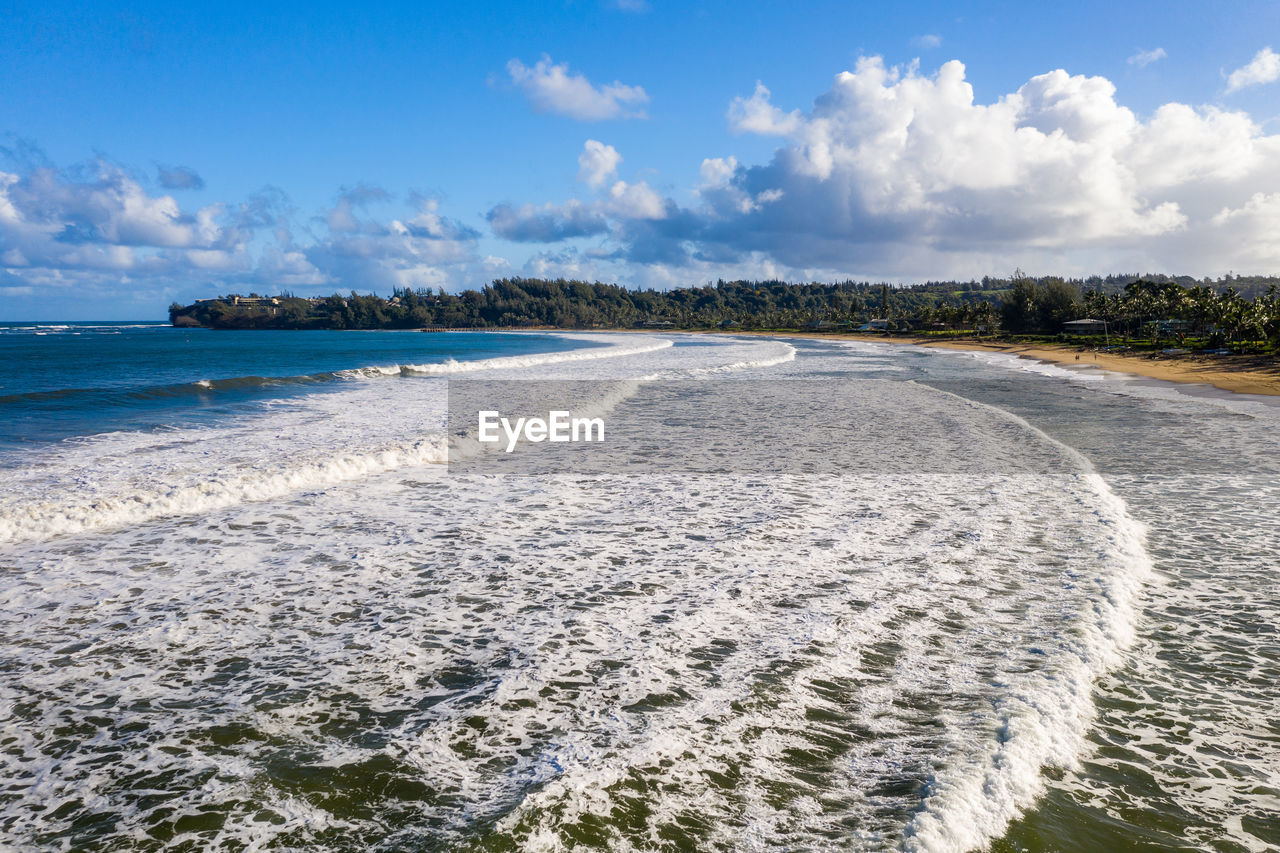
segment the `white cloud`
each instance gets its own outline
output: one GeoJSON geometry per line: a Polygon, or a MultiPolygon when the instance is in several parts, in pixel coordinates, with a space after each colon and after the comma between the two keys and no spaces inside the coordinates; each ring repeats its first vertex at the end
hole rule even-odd
{"type": "Polygon", "coordinates": [[[788,113],[784,113],[770,103],[771,91],[758,81],[753,94],[750,98],[735,97],[731,103],[728,114],[731,129],[737,133],[749,133],[784,136],[791,134],[799,125],[802,119],[799,110],[788,113]]]}
{"type": "Polygon", "coordinates": [[[220,203],[185,212],[171,195],[152,196],[126,170],[105,161],[97,161],[87,173],[73,175],[45,166],[23,174],[0,172],[0,258],[9,271],[70,268],[151,275],[172,273],[185,267],[228,270],[244,267],[246,244],[270,205],[261,198],[235,207],[220,203]]]}
{"type": "Polygon", "coordinates": [[[483,266],[476,253],[478,234],[473,229],[441,214],[438,200],[415,194],[410,195],[411,215],[405,218],[392,218],[385,222],[361,213],[369,203],[391,201],[390,195],[380,188],[361,186],[343,193],[325,217],[329,230],[326,237],[303,249],[303,256],[323,282],[374,289],[439,287],[456,285],[477,275],[483,266]]]}
{"type": "Polygon", "coordinates": [[[308,260],[306,253],[300,249],[285,245],[269,245],[263,250],[255,269],[256,280],[263,283],[267,291],[271,292],[278,288],[321,287],[335,283],[332,277],[319,269],[308,260]]]}
{"type": "Polygon", "coordinates": [[[638,106],[649,102],[649,97],[642,87],[626,85],[619,82],[596,87],[583,75],[570,73],[567,64],[554,64],[549,56],[545,55],[532,67],[525,66],[519,59],[511,59],[506,66],[512,83],[524,93],[536,111],[561,115],[579,120],[590,121],[623,118],[645,118],[645,113],[638,106]]]}
{"type": "Polygon", "coordinates": [[[579,168],[577,180],[593,188],[599,188],[615,176],[617,167],[623,158],[613,146],[605,144],[593,139],[589,139],[584,143],[584,148],[578,159],[579,168]]]}
{"type": "Polygon", "coordinates": [[[999,272],[1014,264],[1069,273],[1141,268],[1204,274],[1228,268],[1269,270],[1280,264],[1280,246],[1272,238],[1280,193],[1280,136],[1267,136],[1246,113],[1168,103],[1144,121],[1116,100],[1116,89],[1107,79],[1049,71],[989,104],[977,103],[961,62],[947,62],[933,75],[891,68],[872,57],[838,76],[809,112],[785,112],[772,105],[766,86],[733,101],[729,114],[734,130],[784,138],[768,164],[750,166],[728,157],[702,159],[693,208],[683,208],[645,184],[618,182],[587,207],[606,221],[594,220],[617,262],[667,270],[763,269],[766,262],[792,272],[819,271],[902,279],[999,272]]]}
{"type": "Polygon", "coordinates": [[[1244,111],[1170,103],[1141,118],[1118,101],[1108,79],[1050,71],[991,101],[977,102],[961,62],[947,62],[930,75],[870,58],[838,76],[807,110],[779,110],[764,84],[733,101],[728,114],[734,131],[777,138],[771,158],[752,165],[731,156],[689,156],[699,173],[685,193],[667,193],[645,181],[618,180],[621,154],[598,140],[588,140],[577,158],[580,199],[499,204],[488,213],[489,228],[502,240],[548,244],[592,237],[593,248],[571,243],[510,263],[480,250],[480,233],[447,215],[435,198],[397,197],[378,187],[356,185],[297,228],[283,193],[267,191],[245,201],[184,207],[172,195],[146,187],[131,171],[104,161],[60,171],[38,158],[0,174],[0,285],[8,294],[47,291],[161,293],[165,300],[237,289],[388,289],[392,286],[469,287],[522,266],[525,273],[614,279],[656,286],[734,276],[860,277],[904,280],[1005,273],[1014,266],[1072,275],[1135,269],[1197,274],[1280,271],[1280,135],[1269,135],[1244,111]]]}
{"type": "Polygon", "coordinates": [[[941,36],[937,34],[923,34],[913,38],[912,43],[917,47],[923,49],[934,49],[942,45],[943,40],[941,36]]]}
{"type": "MultiPolygon", "coordinates": [[[[612,223],[665,219],[675,205],[643,181],[634,183],[618,180],[606,187],[622,157],[615,149],[596,140],[588,140],[578,158],[579,169],[577,180],[596,191],[596,197],[588,200],[570,199],[561,203],[529,204],[500,204],[491,209],[486,217],[496,236],[517,242],[552,243],[570,239],[608,234],[613,228],[612,223]]],[[[716,168],[704,162],[704,170],[716,168]]],[[[727,161],[717,161],[724,169],[727,161]]]]}
{"type": "Polygon", "coordinates": [[[538,206],[527,204],[517,206],[502,204],[495,207],[486,215],[491,227],[497,236],[517,242],[555,242],[566,239],[595,235],[607,231],[608,221],[597,203],[587,204],[574,198],[562,204],[549,203],[538,206]]]}
{"type": "Polygon", "coordinates": [[[126,170],[101,161],[88,170],[41,167],[24,174],[0,172],[0,281],[44,291],[75,289],[87,299],[124,291],[132,298],[187,298],[238,289],[273,292],[286,287],[370,288],[448,286],[479,283],[488,273],[476,254],[477,232],[441,214],[437,200],[411,194],[409,211],[399,217],[377,218],[370,208],[395,201],[384,189],[362,185],[341,193],[331,208],[315,219],[320,234],[310,234],[306,246],[294,245],[286,200],[279,191],[265,191],[240,204],[218,203],[185,212],[170,195],[151,196],[126,170]]]}
{"type": "Polygon", "coordinates": [[[1274,271],[1280,268],[1280,244],[1275,239],[1275,235],[1280,232],[1280,192],[1256,193],[1237,208],[1225,208],[1212,218],[1211,225],[1221,241],[1234,241],[1239,247],[1231,263],[1243,269],[1274,271]]]}
{"type": "Polygon", "coordinates": [[[671,203],[645,182],[632,183],[617,181],[597,198],[589,201],[570,199],[562,203],[510,205],[501,203],[489,211],[487,218],[495,235],[512,241],[550,243],[575,238],[607,234],[611,230],[610,221],[660,220],[667,217],[671,203]]]}
{"type": "Polygon", "coordinates": [[[1128,64],[1144,67],[1162,59],[1168,57],[1166,52],[1162,47],[1158,47],[1151,50],[1139,51],[1127,59],[1128,64]]]}
{"type": "Polygon", "coordinates": [[[359,218],[359,214],[371,205],[390,201],[390,193],[379,187],[361,184],[352,189],[342,191],[333,207],[326,214],[325,223],[331,234],[360,232],[365,226],[359,218]]]}
{"type": "Polygon", "coordinates": [[[663,219],[667,213],[665,199],[645,182],[630,184],[624,181],[618,181],[609,189],[609,201],[604,207],[612,216],[623,219],[663,219]]]}
{"type": "Polygon", "coordinates": [[[530,256],[523,266],[523,274],[532,277],[553,279],[560,278],[593,281],[609,281],[616,280],[616,273],[607,272],[605,268],[573,247],[569,247],[558,251],[543,251],[530,256]]]}
{"type": "Polygon", "coordinates": [[[723,192],[702,194],[712,209],[705,231],[740,249],[768,247],[773,256],[790,265],[890,271],[912,254],[930,258],[941,270],[986,252],[1030,253],[1109,268],[1128,252],[1156,259],[1174,254],[1200,269],[1208,260],[1187,258],[1182,247],[1212,248],[1214,262],[1243,253],[1210,220],[1222,207],[1238,208],[1253,191],[1280,191],[1280,137],[1268,136],[1244,113],[1169,104],[1144,123],[1115,100],[1115,87],[1102,77],[1072,76],[1061,70],[1040,75],[992,104],[977,104],[960,62],[946,62],[932,78],[885,67],[878,59],[868,59],[838,77],[808,115],[783,115],[769,104],[763,86],[750,99],[758,133],[774,135],[785,128],[787,143],[766,167],[740,168],[723,192]],[[783,196],[763,205],[763,192],[779,190],[783,196]]]}
{"type": "Polygon", "coordinates": [[[702,161],[700,168],[700,174],[704,188],[718,187],[726,184],[737,170],[738,162],[736,157],[730,156],[726,158],[707,158],[702,161]]]}
{"type": "Polygon", "coordinates": [[[1269,46],[1259,51],[1254,57],[1250,63],[1234,71],[1228,76],[1226,92],[1231,93],[1250,86],[1273,82],[1280,78],[1280,54],[1275,54],[1269,46]]]}

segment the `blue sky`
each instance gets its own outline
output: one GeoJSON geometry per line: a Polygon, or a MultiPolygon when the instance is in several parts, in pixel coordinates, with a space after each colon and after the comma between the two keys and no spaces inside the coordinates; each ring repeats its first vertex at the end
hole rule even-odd
{"type": "Polygon", "coordinates": [[[300,293],[478,285],[497,275],[564,275],[659,287],[734,277],[921,279],[1006,274],[1016,266],[1044,275],[1152,271],[1207,275],[1280,272],[1280,64],[1269,34],[1280,33],[1280,7],[1273,3],[907,4],[589,1],[539,4],[217,5],[135,4],[89,6],[18,0],[0,29],[0,319],[161,318],[166,304],[233,290],[300,293]]]}

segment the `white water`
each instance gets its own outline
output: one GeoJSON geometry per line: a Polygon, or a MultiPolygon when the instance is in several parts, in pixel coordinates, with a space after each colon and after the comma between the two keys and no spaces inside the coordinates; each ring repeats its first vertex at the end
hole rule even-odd
{"type": "MultiPolygon", "coordinates": [[[[93,437],[8,477],[0,534],[9,541],[0,628],[10,668],[0,696],[0,737],[7,780],[2,837],[11,843],[72,844],[91,814],[109,814],[96,843],[127,848],[173,831],[206,847],[478,844],[496,833],[525,848],[563,849],[574,836],[618,848],[660,846],[680,837],[701,848],[855,847],[960,850],[983,846],[1043,792],[1045,767],[1077,767],[1093,715],[1092,686],[1133,639],[1136,595],[1148,569],[1140,525],[1083,458],[1012,416],[913,383],[865,383],[864,410],[910,410],[980,458],[1019,453],[1015,476],[929,464],[943,434],[906,437],[920,468],[829,477],[683,476],[676,469],[640,479],[450,477],[444,473],[441,382],[369,380],[344,392],[291,399],[248,419],[211,429],[93,437]],[[368,812],[334,798],[346,785],[364,792],[368,812]]],[[[673,349],[670,339],[626,339],[613,349],[466,364],[485,378],[695,378],[797,375],[842,363],[837,356],[798,360],[793,346],[766,339],[673,349]]]]}
{"type": "MultiPolygon", "coordinates": [[[[270,415],[211,429],[176,430],[160,434],[141,432],[112,433],[67,443],[57,457],[42,456],[0,484],[0,543],[39,539],[91,529],[139,524],[156,518],[203,512],[339,483],[409,466],[445,463],[447,456],[443,433],[444,386],[425,381],[413,384],[363,386],[340,395],[321,395],[279,402],[270,415]]],[[[573,336],[610,345],[603,348],[479,360],[363,369],[350,374],[371,379],[404,374],[429,376],[461,374],[516,375],[529,368],[640,355],[670,348],[672,341],[638,336],[623,342],[601,335],[573,336]]]]}

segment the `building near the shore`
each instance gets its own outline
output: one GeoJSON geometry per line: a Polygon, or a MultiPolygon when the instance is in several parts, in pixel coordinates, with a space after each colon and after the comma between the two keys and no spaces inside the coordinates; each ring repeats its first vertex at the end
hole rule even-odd
{"type": "Polygon", "coordinates": [[[1063,324],[1063,331],[1069,334],[1077,334],[1081,335],[1090,334],[1098,334],[1106,332],[1106,321],[1090,318],[1084,318],[1076,320],[1070,321],[1063,324]]]}

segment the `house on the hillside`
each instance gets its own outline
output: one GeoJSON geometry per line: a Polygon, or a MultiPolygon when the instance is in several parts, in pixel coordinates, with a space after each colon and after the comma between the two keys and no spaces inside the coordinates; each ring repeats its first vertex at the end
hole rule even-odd
{"type": "Polygon", "coordinates": [[[231,305],[238,307],[278,307],[280,303],[278,298],[272,297],[253,297],[231,296],[231,305]]]}

